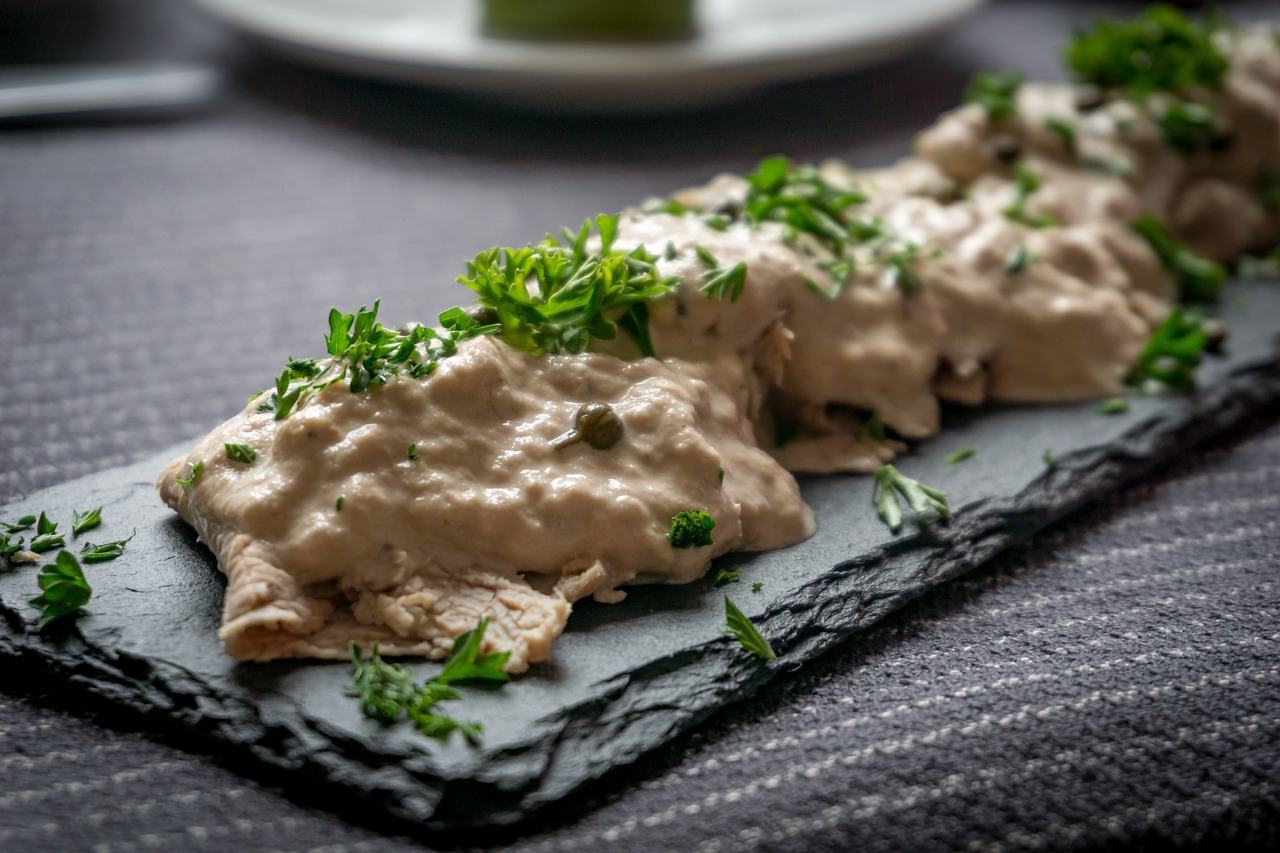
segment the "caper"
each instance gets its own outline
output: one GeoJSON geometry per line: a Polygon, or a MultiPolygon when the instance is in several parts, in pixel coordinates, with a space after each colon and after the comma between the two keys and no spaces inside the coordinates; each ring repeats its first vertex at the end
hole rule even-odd
{"type": "Polygon", "coordinates": [[[997,161],[1006,165],[1011,165],[1021,157],[1021,145],[1015,137],[1007,134],[998,134],[990,138],[987,143],[988,153],[997,161]]]}
{"type": "Polygon", "coordinates": [[[592,447],[599,450],[609,449],[622,439],[624,430],[623,422],[611,405],[594,402],[582,405],[575,413],[573,428],[553,440],[553,447],[559,449],[583,440],[592,447]]]}
{"type": "Polygon", "coordinates": [[[1076,87],[1075,92],[1075,103],[1076,109],[1082,112],[1092,112],[1106,105],[1106,96],[1104,91],[1095,85],[1084,84],[1076,87]]]}

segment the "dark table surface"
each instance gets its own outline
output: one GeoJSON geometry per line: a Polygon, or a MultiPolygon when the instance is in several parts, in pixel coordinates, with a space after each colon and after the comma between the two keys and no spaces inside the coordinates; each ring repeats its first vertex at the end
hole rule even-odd
{"type": "MultiPolygon", "coordinates": [[[[182,3],[140,0],[0,5],[0,62],[127,58],[204,58],[231,70],[231,91],[215,108],[177,121],[0,128],[0,505],[73,477],[136,460],[202,432],[240,408],[247,392],[271,380],[284,356],[315,351],[328,308],[381,300],[391,323],[432,315],[459,299],[450,283],[467,255],[493,244],[523,244],[562,224],[750,165],[767,153],[883,164],[906,152],[912,133],[954,102],[975,69],[1014,67],[1033,77],[1058,77],[1057,46],[1069,26],[1094,14],[1084,3],[994,3],[912,56],[854,74],[762,92],[741,103],[674,117],[576,119],[500,110],[436,92],[333,76],[273,60],[182,3]]],[[[732,709],[508,843],[520,850],[805,849],[1062,849],[1280,845],[1280,594],[1275,575],[1280,549],[1280,416],[1261,412],[1254,428],[1188,454],[1175,469],[1068,520],[1022,549],[919,601],[849,645],[732,709]]],[[[224,763],[84,714],[41,684],[4,678],[0,707],[0,850],[391,850],[421,845],[339,817],[224,763]]],[[[1274,17],[1274,3],[1230,4],[1239,19],[1274,17]]]]}

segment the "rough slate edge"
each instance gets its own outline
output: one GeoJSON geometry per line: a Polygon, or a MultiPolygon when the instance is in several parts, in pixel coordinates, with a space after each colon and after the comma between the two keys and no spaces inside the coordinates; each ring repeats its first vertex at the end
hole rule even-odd
{"type": "Polygon", "coordinates": [[[51,674],[83,708],[86,698],[127,724],[174,736],[176,743],[207,748],[323,800],[325,805],[368,821],[373,809],[393,819],[394,829],[421,834],[475,825],[512,827],[608,776],[617,777],[642,756],[687,731],[719,708],[747,697],[781,671],[816,656],[927,591],[979,565],[1091,501],[1152,470],[1191,447],[1243,425],[1260,412],[1280,407],[1280,354],[1240,368],[1182,406],[1139,423],[1107,447],[1070,454],[1017,497],[968,507],[957,523],[930,541],[906,540],[848,562],[801,588],[791,601],[770,608],[761,621],[767,635],[778,638],[779,662],[765,666],[727,643],[709,642],[649,663],[616,680],[605,696],[563,710],[556,735],[494,756],[490,769],[526,775],[545,750],[552,758],[531,784],[505,791],[485,781],[423,778],[421,762],[399,762],[391,750],[375,754],[355,739],[311,721],[272,719],[253,703],[223,694],[178,666],[115,652],[85,641],[76,631],[26,648],[12,640],[25,631],[22,615],[0,606],[7,631],[0,638],[0,656],[46,685],[51,674]],[[854,598],[847,593],[872,578],[884,579],[885,594],[854,598]]]}

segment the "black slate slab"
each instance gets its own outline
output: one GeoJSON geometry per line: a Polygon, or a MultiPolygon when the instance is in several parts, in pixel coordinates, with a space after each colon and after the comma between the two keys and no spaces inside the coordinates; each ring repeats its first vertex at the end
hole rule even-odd
{"type": "MultiPolygon", "coordinates": [[[[792,549],[720,561],[743,570],[742,581],[724,589],[772,642],[780,659],[765,665],[722,636],[724,594],[709,583],[636,589],[620,606],[580,605],[556,648],[555,660],[496,692],[469,691],[453,712],[485,723],[483,745],[427,740],[405,725],[384,729],[361,717],[354,702],[343,695],[350,667],[335,662],[236,663],[224,655],[215,637],[224,585],[211,556],[154,495],[154,474],[179,448],[142,463],[63,484],[0,511],[3,520],[41,509],[66,522],[73,511],[103,504],[104,525],[81,538],[101,542],[136,534],[123,559],[86,568],[95,592],[87,613],[65,630],[34,634],[36,568],[17,568],[0,577],[0,659],[120,711],[135,723],[178,734],[195,745],[282,771],[297,783],[424,832],[516,824],[662,744],[728,703],[742,699],[780,672],[800,665],[935,585],[956,577],[1073,510],[1164,463],[1206,438],[1228,432],[1258,411],[1280,405],[1280,359],[1274,338],[1280,288],[1264,283],[1231,285],[1220,310],[1234,330],[1228,354],[1202,367],[1202,391],[1187,398],[1133,398],[1129,414],[1103,417],[1093,406],[999,408],[950,413],[944,433],[899,462],[904,472],[950,492],[957,517],[952,526],[894,538],[874,515],[868,477],[808,478],[802,487],[819,520],[819,533],[792,549]],[[944,456],[964,446],[977,450],[968,462],[949,466],[944,456]],[[1047,449],[1060,461],[1050,469],[1041,459],[1047,449]]],[[[420,676],[434,672],[433,664],[419,664],[420,676]]]]}

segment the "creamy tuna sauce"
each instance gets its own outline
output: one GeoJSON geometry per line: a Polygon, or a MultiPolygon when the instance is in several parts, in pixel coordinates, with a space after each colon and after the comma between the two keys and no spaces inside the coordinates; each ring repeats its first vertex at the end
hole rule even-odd
{"type": "Polygon", "coordinates": [[[627,583],[694,581],[722,552],[782,548],[810,536],[815,524],[789,471],[870,473],[939,428],[939,400],[975,405],[991,400],[1049,403],[1117,394],[1147,339],[1180,297],[1175,275],[1130,223],[1143,213],[1161,217],[1171,233],[1207,258],[1222,262],[1280,239],[1280,217],[1258,185],[1280,169],[1280,50],[1272,31],[1257,29],[1217,34],[1232,62],[1220,85],[1180,96],[1212,108],[1222,139],[1187,152],[1170,146],[1160,123],[1170,96],[1092,101],[1075,86],[1026,83],[1017,89],[1014,114],[995,118],[977,102],[959,108],[919,135],[916,155],[886,169],[860,171],[833,160],[815,171],[825,186],[866,196],[842,215],[877,231],[875,237],[842,248],[782,223],[745,217],[754,185],[731,174],[673,196],[679,205],[647,205],[621,214],[614,252],[642,245],[657,256],[657,273],[679,279],[669,294],[648,303],[649,358],[623,335],[580,354],[529,355],[490,335],[468,338],[427,377],[397,376],[359,393],[332,383],[280,420],[253,402],[159,475],[161,497],[195,527],[229,579],[221,638],[229,654],[248,661],[300,656],[346,658],[349,642],[378,643],[383,653],[443,657],[456,636],[489,617],[486,649],[509,650],[512,673],[546,659],[578,599],[618,602],[627,583]],[[607,446],[562,441],[580,408],[605,403],[623,429],[607,446]],[[711,545],[675,548],[668,535],[675,514],[705,509],[715,521],[711,545]],[[723,270],[746,264],[739,299],[707,296],[708,256],[723,270]],[[225,444],[245,444],[257,453],[251,464],[228,459],[225,444]]]}

